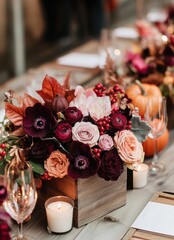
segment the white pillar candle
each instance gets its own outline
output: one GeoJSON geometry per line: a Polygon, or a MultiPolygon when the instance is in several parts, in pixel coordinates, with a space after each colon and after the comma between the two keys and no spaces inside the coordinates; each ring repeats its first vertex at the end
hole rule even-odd
{"type": "Polygon", "coordinates": [[[133,188],[140,188],[144,187],[147,183],[148,173],[149,168],[147,164],[141,163],[143,164],[140,164],[137,170],[138,171],[133,171],[133,188]]]}
{"type": "Polygon", "coordinates": [[[62,233],[70,231],[72,227],[73,214],[74,202],[71,198],[64,196],[55,196],[57,197],[53,197],[47,200],[45,204],[46,212],[47,217],[48,227],[51,232],[60,233],[62,233]]]}

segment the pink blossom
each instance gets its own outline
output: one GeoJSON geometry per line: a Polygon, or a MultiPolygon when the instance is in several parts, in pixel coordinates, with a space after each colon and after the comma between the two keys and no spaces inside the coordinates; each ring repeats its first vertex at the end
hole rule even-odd
{"type": "Polygon", "coordinates": [[[142,162],[144,156],[143,147],[134,134],[129,130],[122,130],[124,131],[119,131],[115,134],[114,138],[115,144],[115,148],[116,146],[119,155],[122,160],[127,164],[132,166],[133,167],[142,162]]]}
{"type": "Polygon", "coordinates": [[[94,99],[94,101],[89,104],[89,106],[88,111],[90,115],[93,119],[97,121],[98,120],[101,118],[105,117],[103,116],[108,116],[111,112],[111,105],[110,98],[107,96],[103,96],[105,97],[98,97],[94,99]]]}
{"type": "Polygon", "coordinates": [[[105,134],[101,136],[99,140],[99,147],[103,150],[109,151],[113,146],[114,144],[112,138],[112,137],[107,134],[105,134]]]}
{"type": "Polygon", "coordinates": [[[142,59],[140,55],[138,55],[132,60],[132,64],[135,69],[140,73],[142,74],[146,74],[148,70],[148,66],[145,62],[144,59],[142,59]]]}
{"type": "Polygon", "coordinates": [[[92,89],[90,89],[84,90],[81,86],[77,86],[75,90],[75,98],[70,102],[69,107],[76,107],[82,112],[83,116],[87,116],[89,115],[88,111],[90,103],[92,103],[97,97],[97,96],[92,89]]]}
{"type": "Polygon", "coordinates": [[[72,139],[75,140],[76,140],[85,144],[89,144],[90,146],[91,147],[95,145],[96,145],[100,135],[99,132],[98,127],[95,125],[89,122],[77,122],[72,129],[72,139]]]}

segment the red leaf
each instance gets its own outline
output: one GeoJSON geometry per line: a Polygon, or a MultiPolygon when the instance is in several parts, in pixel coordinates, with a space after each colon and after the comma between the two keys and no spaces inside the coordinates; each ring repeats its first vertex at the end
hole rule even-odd
{"type": "Polygon", "coordinates": [[[37,103],[40,102],[35,98],[34,98],[31,96],[27,94],[25,94],[22,100],[23,101],[22,104],[22,108],[25,109],[28,107],[32,107],[33,106],[37,103]]]}
{"type": "Polygon", "coordinates": [[[7,118],[16,126],[18,126],[22,125],[23,118],[24,116],[24,112],[22,108],[20,107],[15,106],[9,103],[5,103],[5,110],[7,118]]]}
{"type": "Polygon", "coordinates": [[[75,97],[74,92],[76,91],[74,90],[69,90],[71,91],[66,91],[66,95],[65,96],[69,104],[75,97]]]}
{"type": "Polygon", "coordinates": [[[43,89],[36,92],[46,101],[52,101],[57,95],[61,96],[65,96],[66,88],[58,83],[58,81],[54,78],[47,75],[46,76],[43,81],[42,88],[43,89]]]}

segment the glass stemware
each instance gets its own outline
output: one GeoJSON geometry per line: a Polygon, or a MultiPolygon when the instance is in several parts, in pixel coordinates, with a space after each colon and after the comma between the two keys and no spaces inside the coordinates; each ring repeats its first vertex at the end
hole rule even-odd
{"type": "Polygon", "coordinates": [[[23,235],[23,222],[32,212],[35,206],[37,198],[37,194],[31,165],[26,161],[22,161],[19,156],[19,155],[16,156],[6,168],[5,174],[6,178],[6,187],[8,195],[6,199],[3,204],[5,209],[12,218],[17,221],[19,227],[18,231],[18,235],[12,236],[12,239],[17,240],[28,240],[33,238],[26,236],[23,235]]]}
{"type": "Polygon", "coordinates": [[[158,152],[157,145],[157,138],[163,134],[166,129],[167,125],[167,118],[166,101],[165,97],[160,97],[162,98],[157,99],[157,105],[155,106],[152,105],[150,101],[148,102],[145,114],[145,119],[151,127],[151,130],[148,136],[154,139],[154,155],[152,160],[149,165],[149,171],[150,175],[155,175],[159,172],[163,171],[165,169],[163,165],[158,163],[158,157],[157,150],[158,152]]]}

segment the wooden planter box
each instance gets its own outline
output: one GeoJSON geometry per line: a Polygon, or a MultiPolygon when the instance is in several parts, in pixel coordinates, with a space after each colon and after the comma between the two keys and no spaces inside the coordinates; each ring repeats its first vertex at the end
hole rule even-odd
{"type": "Polygon", "coordinates": [[[86,179],[79,179],[75,180],[68,176],[67,176],[62,179],[54,179],[50,181],[47,181],[46,186],[45,184],[47,198],[51,196],[54,196],[62,193],[74,199],[75,203],[74,214],[74,226],[78,228],[100,217],[105,215],[114,210],[126,204],[126,192],[127,170],[125,166],[125,171],[119,178],[117,181],[105,181],[104,179],[100,178],[96,175],[86,179]]]}

